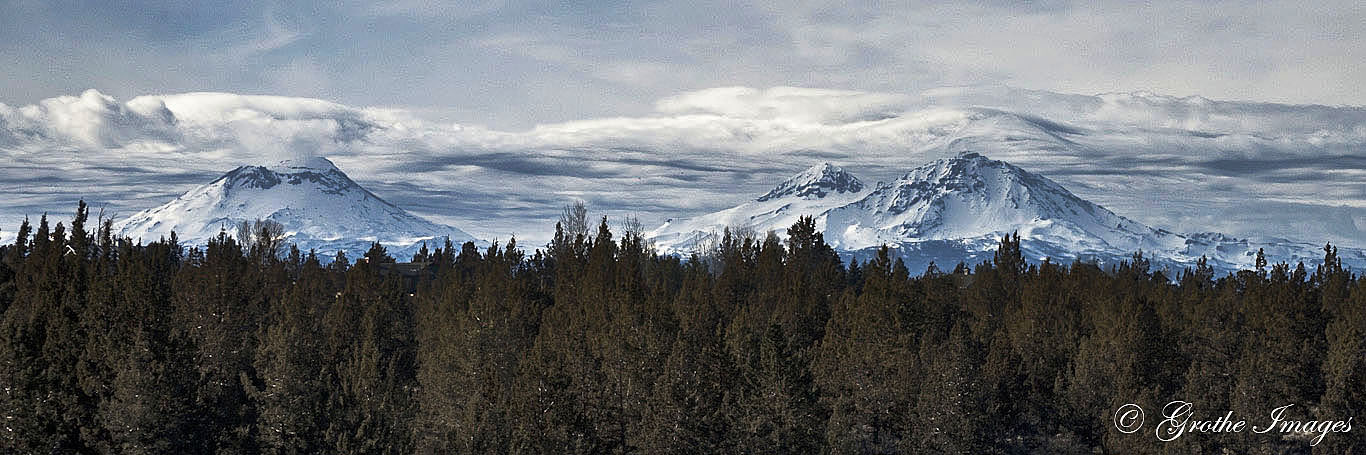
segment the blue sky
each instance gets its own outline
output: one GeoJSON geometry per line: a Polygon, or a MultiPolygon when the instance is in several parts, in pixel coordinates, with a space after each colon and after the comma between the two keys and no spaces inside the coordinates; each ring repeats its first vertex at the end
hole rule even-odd
{"type": "Polygon", "coordinates": [[[724,208],[762,194],[789,175],[822,160],[845,166],[872,184],[951,152],[944,142],[954,140],[1055,179],[1074,192],[1140,222],[1180,231],[1209,231],[1360,243],[1366,236],[1366,95],[1366,6],[1353,2],[1066,3],[1056,2],[900,3],[896,6],[821,2],[654,2],[554,4],[547,2],[97,2],[0,0],[0,170],[0,241],[27,215],[67,212],[82,196],[119,216],[156,206],[235,167],[302,155],[326,155],[360,183],[411,211],[486,238],[541,238],[564,202],[581,198],[603,214],[638,216],[647,224],[724,208]]]}
{"type": "Polygon", "coordinates": [[[991,84],[1082,94],[1146,90],[1169,95],[1297,103],[1366,105],[1366,92],[1357,87],[1366,77],[1366,9],[1360,2],[1009,2],[860,4],[855,2],[555,2],[399,0],[384,2],[164,1],[149,2],[4,0],[0,7],[0,57],[13,65],[0,78],[0,101],[15,106],[93,88],[121,99],[148,94],[207,91],[316,97],[353,105],[418,107],[456,121],[510,129],[583,118],[649,113],[654,100],[683,92],[721,86],[794,86],[889,92],[918,92],[932,87],[991,84]]]}

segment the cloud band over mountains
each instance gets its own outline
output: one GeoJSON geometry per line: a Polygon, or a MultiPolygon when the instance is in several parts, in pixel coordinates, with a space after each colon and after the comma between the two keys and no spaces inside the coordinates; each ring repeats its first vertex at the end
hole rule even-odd
{"type": "Polygon", "coordinates": [[[660,99],[650,115],[592,118],[508,131],[440,121],[417,110],[350,106],[314,99],[210,93],[146,96],[121,101],[93,90],[18,107],[0,104],[0,184],[7,196],[0,206],[0,239],[11,239],[21,217],[49,212],[63,219],[81,197],[112,215],[124,216],[164,202],[237,166],[312,155],[326,156],[367,188],[419,215],[463,228],[476,236],[544,241],[561,205],[572,199],[586,200],[599,214],[639,216],[646,225],[727,207],[760,194],[793,173],[821,160],[841,164],[869,182],[891,179],[924,162],[970,149],[1053,178],[1080,196],[1149,225],[1180,231],[1218,231],[1243,236],[1269,236],[1361,246],[1366,222],[1366,108],[1231,102],[1136,93],[1087,96],[994,87],[936,89],[918,93],[883,93],[825,89],[724,87],[683,93],[660,99]]]}

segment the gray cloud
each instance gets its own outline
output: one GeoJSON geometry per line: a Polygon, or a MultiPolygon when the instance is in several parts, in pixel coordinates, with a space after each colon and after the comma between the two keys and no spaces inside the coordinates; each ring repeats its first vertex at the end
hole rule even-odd
{"type": "Polygon", "coordinates": [[[824,160],[845,166],[870,183],[895,178],[919,164],[963,150],[978,151],[1053,178],[1081,196],[1153,226],[1178,231],[1219,231],[1241,236],[1272,236],[1360,245],[1366,213],[1366,162],[1359,153],[1366,145],[1366,109],[1237,102],[1132,93],[1087,96],[986,86],[897,93],[791,88],[714,88],[662,97],[654,111],[632,116],[596,117],[511,130],[452,122],[422,109],[356,107],[314,99],[208,93],[136,97],[124,102],[94,91],[13,107],[0,104],[0,186],[13,189],[0,209],[0,237],[12,234],[22,216],[69,212],[79,197],[122,216],[159,204],[238,165],[268,163],[301,155],[322,154],[375,193],[416,213],[487,238],[515,235],[531,243],[544,241],[562,203],[577,199],[612,217],[635,215],[647,224],[717,210],[753,198],[804,167],[824,160]],[[1333,221],[1311,226],[1314,217],[1333,221]]]}

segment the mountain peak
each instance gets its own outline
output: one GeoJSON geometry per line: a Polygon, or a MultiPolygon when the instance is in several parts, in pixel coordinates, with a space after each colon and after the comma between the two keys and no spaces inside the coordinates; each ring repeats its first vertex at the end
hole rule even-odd
{"type": "Polygon", "coordinates": [[[416,247],[419,242],[447,238],[457,243],[474,238],[461,230],[417,217],[373,194],[352,180],[325,158],[315,157],[307,159],[285,160],[270,166],[252,165],[239,167],[208,184],[202,185],[161,206],[142,211],[114,226],[125,236],[150,240],[167,236],[173,231],[187,244],[201,245],[212,239],[225,224],[230,230],[242,221],[271,220],[282,224],[289,242],[297,244],[301,250],[317,249],[326,256],[338,250],[347,250],[348,254],[360,254],[372,242],[381,242],[397,254],[416,247]]]}
{"type": "Polygon", "coordinates": [[[275,164],[270,166],[262,166],[271,171],[278,173],[293,173],[309,171],[322,172],[336,171],[339,169],[331,161],[324,157],[318,156],[290,159],[282,160],[275,164]]]}
{"type": "Polygon", "coordinates": [[[1122,248],[1137,244],[1138,238],[1148,234],[1152,229],[1119,216],[1077,196],[1055,182],[1005,162],[970,152],[932,162],[912,170],[894,182],[882,184],[852,212],[869,211],[872,216],[857,216],[863,228],[895,226],[895,236],[918,240],[972,238],[1014,231],[1071,238],[1095,239],[1097,243],[1122,248]]]}
{"type": "Polygon", "coordinates": [[[283,183],[296,185],[307,182],[320,186],[326,193],[335,194],[355,190],[365,192],[329,160],[322,157],[283,160],[271,165],[244,165],[229,172],[219,179],[227,192],[232,192],[242,188],[268,189],[283,183]]]}
{"type": "Polygon", "coordinates": [[[1008,163],[991,159],[976,152],[964,151],[951,158],[940,159],[913,169],[905,174],[898,182],[893,182],[892,185],[916,182],[923,184],[947,185],[956,190],[965,190],[979,186],[983,178],[1002,178],[1010,180],[1037,179],[1031,174],[1008,163]]]}
{"type": "Polygon", "coordinates": [[[757,200],[761,202],[791,195],[804,199],[822,198],[831,193],[856,193],[863,190],[864,186],[860,180],[840,167],[827,162],[823,162],[812,166],[788,179],[757,200]]]}

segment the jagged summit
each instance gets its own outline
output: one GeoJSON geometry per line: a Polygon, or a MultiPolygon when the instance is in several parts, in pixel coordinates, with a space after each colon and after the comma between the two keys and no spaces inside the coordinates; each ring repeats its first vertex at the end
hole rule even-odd
{"type": "MultiPolygon", "coordinates": [[[[282,184],[296,186],[306,183],[325,194],[334,195],[344,195],[348,193],[354,193],[388,206],[398,209],[353,181],[329,160],[321,156],[299,160],[284,160],[270,166],[254,165],[245,165],[228,172],[209,185],[219,184],[227,196],[245,189],[270,189],[282,184]]],[[[294,198],[307,196],[307,193],[299,193],[294,198]]],[[[303,200],[285,202],[295,202],[302,204],[308,202],[303,200]]],[[[280,193],[289,192],[283,189],[280,193]]]]}
{"type": "MultiPolygon", "coordinates": [[[[964,183],[968,181],[980,179],[980,174],[1001,171],[1016,175],[1030,175],[1027,171],[1002,161],[993,160],[977,152],[966,151],[958,153],[955,157],[940,159],[915,168],[905,173],[898,181],[922,181],[955,182],[964,183]]],[[[960,190],[966,190],[970,188],[956,188],[960,190]]]]}
{"type": "Polygon", "coordinates": [[[1107,218],[1100,222],[1111,226],[1112,213],[1078,197],[1051,180],[1005,162],[991,159],[977,153],[967,152],[952,158],[938,160],[916,168],[891,183],[880,183],[873,196],[865,202],[878,204],[878,209],[888,214],[900,214],[920,208],[928,208],[941,215],[952,209],[954,201],[968,203],[972,213],[965,215],[975,218],[988,218],[1008,212],[1020,212],[1014,217],[1026,221],[1085,216],[1101,216],[1107,218]]]}
{"type": "Polygon", "coordinates": [[[1076,196],[1053,181],[1002,161],[993,160],[977,153],[968,152],[917,167],[893,182],[879,184],[869,196],[853,204],[833,210],[829,230],[838,232],[841,240],[853,245],[892,243],[908,240],[933,240],[971,238],[1019,230],[1079,240],[1084,248],[1145,248],[1142,238],[1153,233],[1153,229],[1122,217],[1076,196]]]}
{"type": "Polygon", "coordinates": [[[792,195],[804,199],[824,197],[831,193],[856,193],[861,191],[865,188],[861,181],[851,174],[839,167],[826,162],[815,165],[791,177],[757,200],[762,202],[792,195]]]}
{"type": "Polygon", "coordinates": [[[346,250],[349,255],[363,252],[370,242],[378,241],[398,253],[423,241],[443,240],[448,237],[457,244],[474,238],[459,229],[434,223],[412,215],[360,186],[325,158],[317,157],[303,160],[288,160],[267,166],[242,166],[163,205],[136,214],[114,225],[124,235],[146,241],[168,236],[173,231],[188,244],[204,244],[225,228],[232,234],[240,221],[270,220],[278,222],[284,227],[287,240],[298,244],[301,249],[315,248],[324,253],[346,250]]]}
{"type": "Polygon", "coordinates": [[[839,167],[829,163],[822,163],[813,166],[787,179],[763,196],[739,206],[711,214],[687,219],[671,219],[646,235],[655,239],[657,244],[669,250],[670,246],[676,246],[679,251],[694,249],[698,246],[714,240],[727,228],[752,228],[761,233],[771,229],[781,234],[801,216],[807,215],[816,216],[859,199],[868,193],[868,188],[856,177],[839,167]]]}
{"type": "Polygon", "coordinates": [[[269,170],[279,173],[289,173],[313,171],[316,172],[323,172],[340,171],[333,162],[324,157],[318,156],[282,160],[271,166],[264,166],[269,170]]]}

